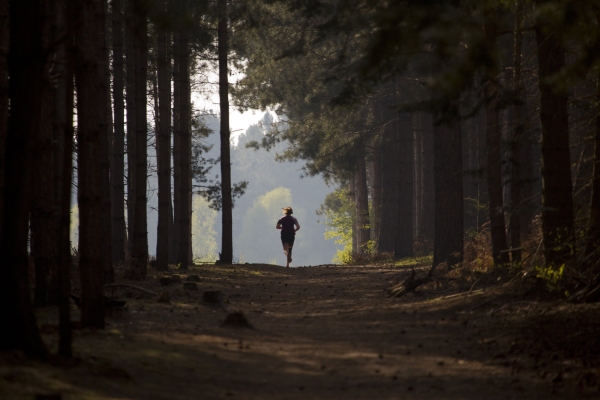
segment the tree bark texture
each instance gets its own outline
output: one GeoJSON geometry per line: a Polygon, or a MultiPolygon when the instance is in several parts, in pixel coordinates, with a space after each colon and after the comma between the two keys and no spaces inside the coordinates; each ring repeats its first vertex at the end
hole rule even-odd
{"type": "Polygon", "coordinates": [[[37,133],[41,110],[41,96],[36,95],[41,93],[44,61],[44,54],[42,46],[42,7],[39,0],[10,0],[10,52],[8,59],[10,81],[9,85],[10,111],[6,141],[5,165],[1,172],[4,176],[4,203],[1,232],[0,249],[3,259],[0,268],[0,319],[3,323],[3,329],[0,329],[0,350],[21,350],[30,356],[45,356],[47,351],[38,330],[29,297],[28,272],[28,223],[32,192],[33,165],[32,152],[37,133]]]}
{"type": "MultiPolygon", "coordinates": [[[[586,247],[586,255],[598,254],[600,246],[600,115],[597,115],[595,122],[594,151],[594,158],[592,182],[592,191],[590,203],[589,237],[586,247]]],[[[597,97],[600,102],[600,73],[597,79],[597,97]]]]}
{"type": "Polygon", "coordinates": [[[383,128],[381,161],[381,212],[378,243],[378,253],[395,253],[395,240],[397,217],[397,201],[398,147],[398,114],[390,108],[392,104],[392,96],[389,94],[387,99],[383,100],[382,105],[382,122],[383,128]]]}
{"type": "Polygon", "coordinates": [[[189,261],[189,256],[191,215],[190,211],[191,175],[191,109],[190,86],[189,43],[189,37],[187,32],[181,32],[179,35],[179,50],[180,110],[180,176],[179,199],[180,203],[179,249],[178,249],[180,268],[184,270],[188,268],[189,261]]]}
{"type": "Polygon", "coordinates": [[[525,89],[522,80],[522,46],[523,14],[523,5],[522,0],[517,0],[515,14],[514,44],[513,65],[513,89],[517,97],[517,103],[513,108],[513,112],[515,125],[511,132],[512,136],[510,140],[510,211],[509,226],[512,263],[519,263],[521,260],[521,223],[524,205],[522,202],[521,190],[523,185],[523,180],[521,172],[523,156],[521,155],[523,147],[527,145],[524,141],[525,126],[524,121],[525,109],[525,98],[524,93],[525,89]]]}
{"type": "MultiPolygon", "coordinates": [[[[571,243],[574,224],[570,160],[567,93],[554,88],[549,80],[563,69],[565,65],[565,49],[562,39],[556,31],[552,29],[542,16],[538,16],[535,26],[539,66],[540,114],[542,130],[541,148],[542,156],[542,229],[544,254],[546,265],[558,267],[574,259],[575,250],[571,243]]],[[[538,0],[535,4],[542,4],[546,2],[538,0]]]]}
{"type": "Polygon", "coordinates": [[[228,31],[227,0],[218,0],[218,48],[219,70],[219,90],[221,121],[220,119],[221,167],[222,224],[221,261],[226,264],[231,264],[233,259],[232,224],[232,211],[231,174],[230,149],[229,106],[228,68],[227,64],[228,56],[228,31]]]}
{"type": "Polygon", "coordinates": [[[424,114],[423,133],[422,160],[423,169],[422,176],[422,195],[423,199],[422,210],[422,217],[421,238],[425,243],[426,250],[430,251],[434,240],[435,222],[435,195],[434,172],[434,137],[432,119],[431,114],[424,114]]]}
{"type": "Polygon", "coordinates": [[[353,256],[358,254],[358,233],[357,229],[356,206],[355,204],[356,200],[356,179],[350,178],[348,186],[348,199],[350,203],[353,207],[352,208],[352,227],[351,238],[352,236],[351,251],[353,256]]]}
{"type": "Polygon", "coordinates": [[[79,234],[80,275],[81,279],[81,322],[83,327],[104,328],[104,312],[103,279],[105,262],[103,241],[101,237],[104,233],[103,228],[102,164],[101,143],[107,140],[107,126],[101,123],[105,116],[100,116],[105,99],[101,93],[103,86],[103,70],[100,65],[103,59],[102,49],[96,34],[104,23],[102,0],[95,0],[79,4],[77,19],[82,22],[76,25],[75,36],[77,53],[76,76],[78,124],[78,198],[80,223],[79,234]]]}
{"type": "MultiPolygon", "coordinates": [[[[434,169],[435,191],[435,226],[433,267],[445,262],[451,265],[463,260],[463,193],[462,148],[460,123],[455,119],[447,124],[434,126],[434,169]]],[[[449,100],[447,106],[450,110],[449,114],[457,115],[456,104],[449,100]]]]}
{"type": "Polygon", "coordinates": [[[56,50],[57,66],[57,72],[60,76],[56,89],[54,106],[55,110],[54,126],[56,171],[55,184],[56,205],[58,210],[56,235],[58,239],[57,252],[57,281],[58,291],[57,300],[59,312],[59,355],[69,358],[72,354],[72,339],[69,296],[71,290],[70,273],[72,263],[71,254],[70,231],[70,213],[71,209],[73,138],[74,134],[73,123],[73,72],[71,55],[72,47],[72,34],[68,11],[72,8],[72,3],[68,0],[60,0],[55,2],[55,37],[66,36],[70,40],[59,43],[56,50]]]}
{"type": "Polygon", "coordinates": [[[356,217],[357,249],[357,254],[364,254],[367,249],[367,245],[370,239],[369,207],[368,200],[368,191],[366,167],[365,151],[364,144],[357,150],[356,159],[355,184],[355,196],[354,200],[356,217]]]}
{"type": "MultiPolygon", "coordinates": [[[[34,155],[33,198],[30,219],[31,241],[31,248],[35,269],[34,306],[40,306],[55,305],[57,299],[56,272],[57,250],[56,233],[56,219],[54,197],[54,177],[55,173],[53,135],[54,101],[54,91],[47,76],[45,76],[39,95],[42,99],[40,121],[38,136],[33,149],[34,155]]],[[[47,4],[44,8],[45,17],[43,46],[45,52],[54,52],[50,47],[55,39],[51,35],[51,21],[52,9],[51,5],[47,4]]],[[[45,64],[44,71],[51,71],[53,67],[53,61],[47,59],[45,64]]]]}
{"type": "Polygon", "coordinates": [[[95,33],[100,51],[99,72],[100,75],[99,80],[99,118],[100,130],[107,133],[101,137],[99,152],[101,167],[102,222],[102,235],[100,239],[102,243],[103,253],[103,282],[105,284],[114,282],[114,271],[112,263],[111,240],[111,197],[110,172],[111,168],[110,155],[110,145],[109,140],[112,136],[112,125],[109,118],[111,111],[109,54],[107,40],[107,0],[101,0],[100,5],[102,8],[98,23],[98,29],[95,33]]]}
{"type": "MultiPolygon", "coordinates": [[[[126,259],[131,263],[134,235],[136,191],[136,175],[135,173],[137,161],[136,130],[136,99],[135,95],[136,53],[139,43],[135,40],[134,25],[131,20],[126,20],[125,30],[126,34],[126,45],[125,49],[126,55],[126,110],[127,120],[126,131],[127,167],[127,238],[126,259]]],[[[135,9],[131,1],[128,1],[125,15],[134,15],[135,9]]]]}
{"type": "Polygon", "coordinates": [[[413,146],[414,168],[414,218],[413,222],[414,230],[414,236],[418,239],[421,235],[422,203],[423,203],[422,188],[422,174],[423,170],[422,159],[423,134],[422,123],[422,113],[416,112],[412,114],[413,122],[413,146]]]}
{"type": "MultiPolygon", "coordinates": [[[[168,56],[168,46],[170,37],[167,32],[162,30],[158,32],[157,63],[157,79],[159,106],[159,115],[157,147],[158,181],[158,224],[157,231],[156,268],[161,271],[168,270],[169,254],[169,219],[171,196],[171,164],[170,149],[171,127],[171,83],[169,71],[170,60],[168,56]]],[[[161,1],[162,11],[166,13],[168,5],[167,1],[161,1]]]]}
{"type": "Polygon", "coordinates": [[[112,0],[112,38],[113,60],[113,74],[114,130],[112,147],[113,163],[112,161],[111,182],[112,248],[112,259],[114,263],[121,264],[125,262],[125,212],[125,189],[124,184],[125,166],[124,162],[125,132],[124,97],[124,69],[123,46],[123,5],[122,0],[112,0]]]}
{"type": "Polygon", "coordinates": [[[375,242],[375,248],[377,248],[378,238],[380,228],[381,212],[381,192],[382,160],[381,155],[382,151],[381,144],[381,135],[379,134],[374,136],[372,142],[372,151],[370,159],[370,167],[371,173],[370,180],[371,208],[372,212],[370,220],[371,224],[371,237],[375,242]]]}
{"type": "Polygon", "coordinates": [[[398,133],[397,155],[396,194],[396,213],[397,217],[396,224],[394,246],[394,258],[398,259],[413,256],[413,243],[414,239],[413,232],[414,206],[414,150],[412,120],[410,114],[403,113],[399,115],[399,122],[397,125],[398,133]]]}
{"type": "MultiPolygon", "coordinates": [[[[486,126],[487,168],[488,203],[490,215],[490,224],[492,248],[492,255],[495,265],[504,265],[509,263],[509,256],[507,251],[507,243],[503,203],[502,168],[502,149],[500,124],[497,106],[498,90],[497,67],[488,67],[486,80],[484,87],[486,126]]],[[[495,53],[497,36],[496,17],[496,11],[487,0],[484,4],[484,34],[486,45],[495,53]]]]}
{"type": "Polygon", "coordinates": [[[172,246],[170,254],[172,254],[173,262],[179,263],[179,249],[181,217],[180,194],[181,176],[180,172],[181,164],[181,108],[181,104],[180,53],[180,42],[176,34],[173,39],[173,125],[173,213],[174,217],[172,231],[172,246]]]}
{"type": "Polygon", "coordinates": [[[136,108],[135,117],[135,136],[136,160],[134,172],[135,176],[135,202],[132,259],[130,277],[134,279],[144,279],[147,273],[148,251],[147,226],[147,197],[146,193],[147,171],[147,110],[146,93],[148,48],[147,39],[147,12],[146,3],[140,0],[134,2],[135,12],[134,24],[135,58],[135,85],[134,92],[136,108]]]}

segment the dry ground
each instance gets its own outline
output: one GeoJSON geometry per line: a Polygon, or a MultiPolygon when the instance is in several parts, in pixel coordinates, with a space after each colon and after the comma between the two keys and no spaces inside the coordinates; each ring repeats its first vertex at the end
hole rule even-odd
{"type": "MultiPolygon", "coordinates": [[[[158,303],[157,297],[132,288],[114,288],[117,295],[127,299],[127,311],[107,317],[108,327],[103,331],[75,330],[75,361],[32,362],[17,353],[0,357],[0,399],[34,399],[36,395],[61,394],[64,399],[436,399],[600,399],[598,380],[600,376],[600,307],[593,305],[568,305],[532,297],[521,284],[490,288],[467,295],[442,295],[431,291],[396,299],[388,298],[385,289],[401,280],[407,271],[394,266],[324,266],[288,269],[271,265],[199,266],[179,276],[198,275],[197,291],[183,289],[183,282],[161,287],[158,279],[164,275],[152,270],[144,282],[135,284],[152,291],[169,293],[170,303],[158,303]],[[228,311],[202,302],[203,291],[221,290],[226,309],[242,312],[254,328],[221,327],[228,311]]],[[[57,339],[55,310],[47,309],[38,311],[38,320],[46,342],[55,351],[57,339]]]]}

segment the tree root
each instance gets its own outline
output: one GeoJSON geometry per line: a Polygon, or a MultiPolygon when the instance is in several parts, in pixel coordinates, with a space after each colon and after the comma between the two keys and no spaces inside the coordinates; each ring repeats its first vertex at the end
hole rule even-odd
{"type": "Polygon", "coordinates": [[[402,282],[388,289],[388,297],[393,298],[397,298],[402,296],[408,293],[413,291],[420,286],[431,281],[435,268],[432,266],[426,276],[422,278],[417,278],[413,267],[411,274],[402,282]]]}

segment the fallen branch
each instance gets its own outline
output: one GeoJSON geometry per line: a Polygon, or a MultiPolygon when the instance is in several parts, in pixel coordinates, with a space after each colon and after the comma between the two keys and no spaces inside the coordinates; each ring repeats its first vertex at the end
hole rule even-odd
{"type": "Polygon", "coordinates": [[[113,283],[111,284],[107,284],[103,286],[108,287],[126,287],[138,290],[144,292],[157,296],[158,296],[158,293],[149,290],[141,287],[125,283],[113,283]]]}

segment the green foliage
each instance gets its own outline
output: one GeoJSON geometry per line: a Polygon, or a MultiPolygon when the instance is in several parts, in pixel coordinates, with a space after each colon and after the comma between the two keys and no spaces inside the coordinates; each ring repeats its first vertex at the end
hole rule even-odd
{"type": "Polygon", "coordinates": [[[194,260],[210,262],[218,259],[218,249],[216,237],[215,225],[217,221],[217,212],[210,208],[209,202],[200,196],[193,196],[192,206],[193,210],[192,219],[192,251],[194,255],[194,260]]]}
{"type": "Polygon", "coordinates": [[[550,290],[555,290],[559,289],[559,285],[562,280],[564,276],[565,270],[565,265],[563,264],[557,267],[552,265],[548,266],[535,266],[536,277],[545,281],[547,285],[550,290]]]}
{"type": "Polygon", "coordinates": [[[353,260],[352,250],[353,214],[353,205],[349,198],[347,189],[338,188],[336,191],[327,195],[324,203],[318,213],[324,218],[323,222],[327,227],[325,234],[325,238],[329,240],[335,240],[336,244],[343,247],[336,249],[336,254],[331,262],[335,263],[350,264],[353,260]]]}

